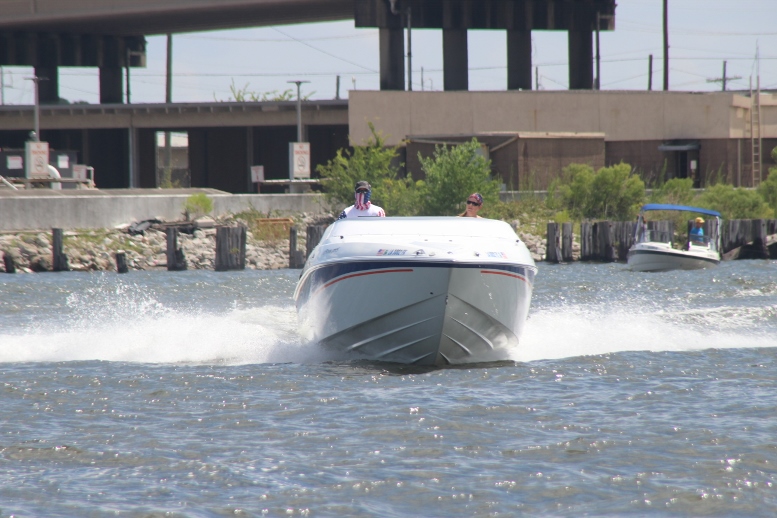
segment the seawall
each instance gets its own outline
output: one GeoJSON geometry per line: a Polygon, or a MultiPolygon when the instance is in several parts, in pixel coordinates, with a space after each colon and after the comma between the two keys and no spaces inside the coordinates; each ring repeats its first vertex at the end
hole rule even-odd
{"type": "Polygon", "coordinates": [[[232,194],[212,189],[127,189],[105,190],[63,190],[35,189],[15,191],[0,188],[0,231],[30,230],[58,228],[67,229],[83,229],[112,228],[149,219],[172,221],[182,220],[186,201],[193,193],[204,192],[213,202],[213,216],[219,216],[254,209],[262,213],[276,215],[307,213],[316,214],[327,212],[328,206],[323,195],[316,193],[286,194],[232,194]]]}

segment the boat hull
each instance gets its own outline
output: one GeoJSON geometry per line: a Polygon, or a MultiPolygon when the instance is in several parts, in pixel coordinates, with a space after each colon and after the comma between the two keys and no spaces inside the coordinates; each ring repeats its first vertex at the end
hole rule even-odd
{"type": "Polygon", "coordinates": [[[704,247],[692,247],[688,251],[672,249],[667,246],[648,244],[638,244],[629,249],[627,263],[629,268],[634,271],[654,272],[677,270],[693,270],[709,268],[717,266],[720,261],[720,255],[704,247]],[[694,251],[693,248],[700,248],[694,251]]]}
{"type": "Polygon", "coordinates": [[[340,354],[362,359],[421,365],[445,365],[508,360],[517,346],[530,305],[535,268],[505,264],[459,264],[413,261],[377,262],[323,265],[310,272],[306,279],[302,279],[298,307],[302,328],[307,337],[340,354]]]}

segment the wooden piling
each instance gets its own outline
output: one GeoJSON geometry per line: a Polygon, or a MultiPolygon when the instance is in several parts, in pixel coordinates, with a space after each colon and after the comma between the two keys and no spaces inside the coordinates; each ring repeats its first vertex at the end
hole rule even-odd
{"type": "Polygon", "coordinates": [[[554,222],[548,222],[547,227],[546,254],[546,261],[550,263],[554,263],[558,264],[561,260],[562,255],[561,246],[561,234],[559,231],[559,224],[554,222]]]}
{"type": "Polygon", "coordinates": [[[232,227],[221,226],[216,228],[216,246],[215,271],[245,270],[246,242],[246,226],[242,226],[232,227]]]}
{"type": "Polygon", "coordinates": [[[126,256],[125,252],[120,250],[116,252],[115,256],[116,260],[116,266],[118,274],[128,273],[128,268],[126,256]]]}
{"type": "Polygon", "coordinates": [[[289,242],[289,268],[294,269],[301,268],[304,266],[305,258],[302,251],[297,249],[298,247],[298,230],[296,226],[292,226],[290,229],[289,242]]]}
{"type": "Polygon", "coordinates": [[[634,243],[634,235],[636,227],[636,222],[626,221],[620,222],[613,222],[613,236],[615,241],[616,259],[621,262],[626,262],[627,260],[629,250],[634,243]]]}
{"type": "Polygon", "coordinates": [[[571,222],[562,223],[561,254],[561,261],[567,263],[573,261],[573,226],[571,222]]]}
{"type": "Polygon", "coordinates": [[[52,271],[57,272],[66,271],[70,270],[67,256],[63,253],[63,233],[62,229],[52,229],[52,253],[53,257],[52,266],[52,271]]]}
{"type": "Polygon", "coordinates": [[[328,225],[308,225],[306,231],[306,259],[310,257],[314,248],[320,243],[322,236],[328,225]]]}
{"type": "Polygon", "coordinates": [[[581,222],[581,233],[580,240],[581,252],[580,261],[590,261],[594,259],[593,250],[593,227],[591,223],[587,221],[581,222]]]}
{"type": "Polygon", "coordinates": [[[182,271],[187,269],[184,253],[178,242],[179,229],[175,227],[168,227],[166,230],[166,246],[167,269],[169,271],[182,271]]]}
{"type": "Polygon", "coordinates": [[[594,252],[595,260],[606,262],[615,262],[615,247],[613,246],[612,225],[610,221],[600,221],[593,224],[593,234],[594,252]]]}
{"type": "Polygon", "coordinates": [[[7,252],[3,252],[4,269],[5,273],[11,274],[16,273],[16,267],[14,259],[12,255],[6,251],[7,252]]]}

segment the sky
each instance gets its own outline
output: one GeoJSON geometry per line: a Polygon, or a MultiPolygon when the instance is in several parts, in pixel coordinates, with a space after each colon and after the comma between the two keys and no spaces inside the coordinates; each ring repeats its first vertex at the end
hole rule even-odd
{"type": "MultiPolygon", "coordinates": [[[[302,97],[317,100],[347,98],[350,90],[379,90],[379,49],[377,29],[357,29],[351,21],[179,34],[173,35],[173,102],[205,102],[234,100],[234,90],[269,96],[289,90],[296,97],[295,80],[310,81],[301,85],[302,97]]],[[[721,91],[723,66],[726,61],[727,89],[747,91],[760,80],[761,90],[777,90],[777,6],[774,0],[668,0],[670,91],[721,91]]],[[[653,90],[663,88],[663,2],[659,0],[620,0],[616,9],[616,30],[600,34],[601,90],[647,90],[649,74],[649,56],[653,54],[653,90]]],[[[468,31],[469,89],[473,91],[502,91],[506,89],[506,31],[472,30],[468,31]]],[[[532,31],[533,65],[537,69],[540,90],[566,90],[568,86],[567,32],[561,31],[532,31]]],[[[413,90],[443,90],[441,30],[417,29],[412,31],[412,68],[413,90]]],[[[160,103],[165,101],[166,36],[147,36],[147,67],[131,69],[131,103],[160,103]]],[[[60,96],[71,102],[99,103],[98,69],[64,67],[60,69],[60,96]]],[[[34,104],[32,68],[3,66],[1,104],[34,104]]]]}

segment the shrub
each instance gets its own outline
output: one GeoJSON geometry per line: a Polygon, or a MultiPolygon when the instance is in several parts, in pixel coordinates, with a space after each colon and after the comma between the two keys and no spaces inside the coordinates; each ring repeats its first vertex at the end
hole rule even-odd
{"type": "Polygon", "coordinates": [[[644,198],[645,190],[644,184],[638,176],[632,173],[631,167],[627,164],[623,163],[609,167],[602,168],[596,174],[591,166],[583,164],[571,164],[563,169],[561,177],[551,183],[548,194],[548,204],[551,209],[566,210],[570,216],[579,219],[586,218],[590,219],[609,218],[617,220],[629,220],[634,218],[644,198]]]}
{"type": "Polygon", "coordinates": [[[728,184],[717,184],[708,188],[699,196],[697,204],[702,207],[711,209],[720,212],[724,219],[755,219],[772,217],[773,211],[756,190],[736,188],[728,184]]]}
{"type": "Polygon", "coordinates": [[[584,218],[587,208],[590,204],[591,190],[595,173],[591,166],[583,164],[572,164],[562,169],[561,178],[554,179],[549,186],[547,204],[552,209],[567,210],[572,216],[578,219],[584,218]]]}
{"type": "Polygon", "coordinates": [[[767,179],[760,184],[757,190],[758,193],[765,202],[772,210],[777,215],[777,167],[771,168],[767,179]]]}
{"type": "Polygon", "coordinates": [[[684,205],[688,205],[692,204],[694,198],[693,183],[693,179],[687,178],[683,179],[679,178],[673,178],[666,182],[653,192],[651,198],[651,202],[658,203],[684,205]]]}
{"type": "Polygon", "coordinates": [[[196,218],[210,213],[213,209],[213,203],[211,199],[209,199],[205,193],[195,193],[188,197],[184,204],[184,215],[187,220],[196,218]]]}
{"type": "Polygon", "coordinates": [[[425,158],[419,154],[419,160],[426,175],[425,181],[418,183],[420,214],[434,216],[445,215],[454,215],[464,210],[464,204],[468,196],[476,191],[484,197],[484,206],[495,205],[499,202],[500,183],[491,178],[490,160],[484,157],[478,140],[474,138],[470,141],[454,146],[436,146],[434,156],[425,158]]]}

